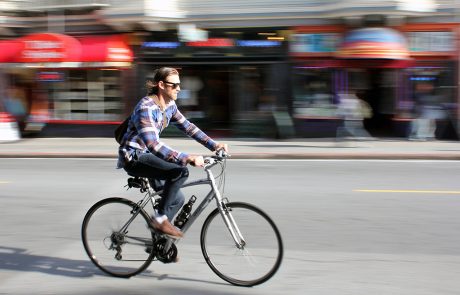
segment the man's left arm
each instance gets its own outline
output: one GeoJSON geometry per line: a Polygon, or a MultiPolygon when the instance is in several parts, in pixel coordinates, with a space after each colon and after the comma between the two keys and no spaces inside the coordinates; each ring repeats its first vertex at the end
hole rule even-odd
{"type": "Polygon", "coordinates": [[[210,150],[213,151],[217,150],[221,144],[216,142],[194,124],[189,121],[176,107],[173,113],[171,120],[180,130],[200,143],[210,150]]]}

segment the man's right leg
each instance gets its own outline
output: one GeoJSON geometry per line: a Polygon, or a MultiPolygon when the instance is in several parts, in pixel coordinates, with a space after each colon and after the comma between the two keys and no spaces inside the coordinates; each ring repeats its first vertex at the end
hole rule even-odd
{"type": "Polygon", "coordinates": [[[127,165],[126,164],[125,170],[130,174],[135,176],[159,179],[165,180],[164,190],[158,212],[162,216],[158,216],[154,221],[155,228],[168,234],[175,236],[182,236],[182,233],[173,226],[170,221],[183,203],[184,202],[182,194],[178,193],[180,187],[187,178],[188,176],[188,169],[185,167],[165,161],[150,153],[145,153],[138,156],[137,160],[134,160],[127,165]]]}

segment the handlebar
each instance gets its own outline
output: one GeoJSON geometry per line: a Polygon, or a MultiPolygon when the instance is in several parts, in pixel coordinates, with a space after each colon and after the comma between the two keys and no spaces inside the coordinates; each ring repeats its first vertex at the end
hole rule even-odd
{"type": "Polygon", "coordinates": [[[214,156],[208,156],[204,157],[205,168],[212,166],[217,163],[220,162],[224,161],[225,159],[230,157],[230,153],[229,155],[225,150],[221,149],[217,151],[216,152],[214,156]]]}
{"type": "Polygon", "coordinates": [[[217,151],[216,154],[217,157],[223,159],[231,156],[223,149],[221,149],[217,151]]]}

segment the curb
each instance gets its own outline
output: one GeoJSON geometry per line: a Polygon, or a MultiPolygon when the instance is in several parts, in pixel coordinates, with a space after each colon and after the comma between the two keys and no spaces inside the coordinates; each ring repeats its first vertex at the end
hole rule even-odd
{"type": "MultiPolygon", "coordinates": [[[[374,159],[377,160],[460,160],[460,154],[458,153],[447,154],[431,153],[363,153],[359,154],[345,153],[336,153],[332,154],[318,153],[237,153],[232,155],[230,159],[284,159],[288,160],[303,159],[324,159],[322,160],[332,159],[363,160],[374,159]]],[[[93,159],[102,158],[115,160],[118,156],[115,154],[99,153],[34,153],[30,154],[20,153],[5,153],[0,154],[0,158],[68,158],[93,159]]]]}

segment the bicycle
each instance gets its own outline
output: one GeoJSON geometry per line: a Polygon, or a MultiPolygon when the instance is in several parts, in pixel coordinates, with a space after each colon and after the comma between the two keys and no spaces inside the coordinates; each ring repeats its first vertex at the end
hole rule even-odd
{"type": "MultiPolygon", "coordinates": [[[[207,264],[217,276],[232,284],[240,286],[253,286],[266,282],[275,274],[281,265],[283,254],[283,245],[280,233],[274,222],[265,212],[251,204],[240,202],[230,202],[228,198],[223,196],[227,154],[221,151],[212,156],[205,157],[204,171],[208,174],[206,178],[186,182],[181,188],[210,185],[210,191],[190,213],[188,219],[181,229],[184,235],[211,202],[215,199],[216,207],[204,221],[200,235],[201,251],[207,264]],[[211,169],[219,164],[222,170],[215,178],[211,169]]],[[[161,197],[161,191],[154,191],[147,178],[131,177],[128,181],[127,188],[138,188],[146,195],[137,202],[122,198],[109,198],[99,201],[90,208],[84,217],[81,233],[84,247],[91,261],[102,271],[113,276],[128,278],[145,270],[155,259],[168,264],[176,259],[178,250],[175,244],[180,240],[157,232],[149,225],[150,215],[146,212],[149,203],[154,211],[161,197]]]]}

